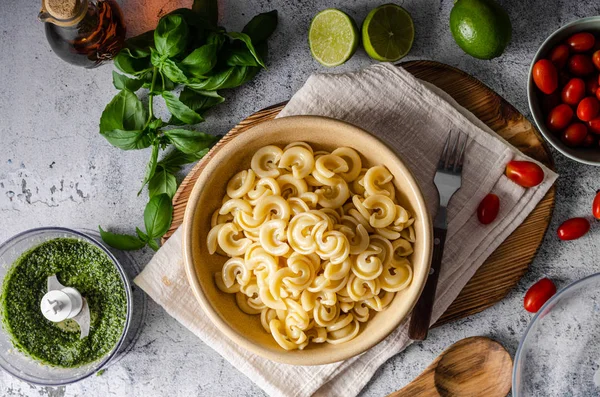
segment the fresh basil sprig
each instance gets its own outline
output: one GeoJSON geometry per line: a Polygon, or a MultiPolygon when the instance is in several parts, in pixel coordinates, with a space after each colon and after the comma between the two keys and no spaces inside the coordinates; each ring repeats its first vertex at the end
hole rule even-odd
{"type": "Polygon", "coordinates": [[[218,26],[217,0],[195,0],[192,9],[181,8],[173,11],[161,18],[156,29],[126,40],[124,47],[114,59],[115,66],[121,73],[113,72],[113,85],[120,91],[105,108],[100,119],[100,133],[112,145],[124,150],[152,149],[140,192],[148,184],[149,201],[144,212],[145,232],[136,227],[136,235],[115,234],[100,228],[101,236],[106,243],[118,249],[131,250],[139,249],[147,245],[158,250],[157,239],[163,236],[171,225],[173,208],[171,201],[177,189],[176,173],[185,165],[201,159],[220,137],[182,127],[198,124],[203,121],[206,111],[226,100],[216,91],[237,87],[249,81],[265,66],[266,42],[277,27],[277,10],[257,15],[239,32],[229,32],[218,26]],[[172,116],[166,122],[154,115],[154,99],[161,97],[172,116]],[[141,89],[147,90],[147,106],[144,105],[137,93],[141,89]],[[173,147],[161,160],[160,151],[173,147]]]}

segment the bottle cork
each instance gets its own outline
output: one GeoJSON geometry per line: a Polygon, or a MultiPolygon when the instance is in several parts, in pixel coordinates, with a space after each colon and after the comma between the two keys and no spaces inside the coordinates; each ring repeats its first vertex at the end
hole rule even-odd
{"type": "Polygon", "coordinates": [[[64,20],[72,19],[77,15],[79,7],[79,0],[45,0],[45,7],[48,13],[53,17],[57,19],[64,20]]]}

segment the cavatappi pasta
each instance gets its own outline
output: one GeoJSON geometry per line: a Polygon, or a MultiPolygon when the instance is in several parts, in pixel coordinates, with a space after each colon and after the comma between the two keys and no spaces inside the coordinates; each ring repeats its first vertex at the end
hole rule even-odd
{"type": "Polygon", "coordinates": [[[332,152],[316,151],[307,143],[295,142],[283,148],[271,145],[257,150],[251,161],[251,168],[238,173],[229,180],[221,207],[214,212],[207,240],[208,253],[229,257],[221,271],[215,274],[216,285],[224,292],[234,294],[239,307],[244,313],[260,315],[262,325],[283,349],[304,349],[310,342],[338,344],[351,340],[359,333],[360,323],[368,321],[372,310],[381,311],[390,303],[396,292],[407,288],[412,280],[412,267],[407,257],[412,254],[415,237],[412,215],[398,203],[391,173],[383,166],[363,168],[361,157],[355,150],[347,147],[338,148],[332,152]]]}

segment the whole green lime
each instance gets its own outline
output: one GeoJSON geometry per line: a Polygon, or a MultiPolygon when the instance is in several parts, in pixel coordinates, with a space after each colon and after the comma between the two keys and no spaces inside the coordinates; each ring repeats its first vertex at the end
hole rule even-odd
{"type": "Polygon", "coordinates": [[[509,16],[503,8],[493,0],[457,0],[450,14],[450,26],[451,32],[457,44],[468,54],[476,58],[483,59],[491,59],[500,56],[510,41],[512,28],[509,16]]]}

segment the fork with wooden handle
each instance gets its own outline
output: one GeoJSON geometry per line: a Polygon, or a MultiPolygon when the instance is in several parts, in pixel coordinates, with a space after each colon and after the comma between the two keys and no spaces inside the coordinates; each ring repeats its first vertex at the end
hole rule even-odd
{"type": "Polygon", "coordinates": [[[408,334],[412,340],[425,340],[428,332],[443,254],[447,228],[447,207],[450,199],[461,186],[461,177],[464,153],[468,138],[461,139],[461,132],[454,134],[450,132],[440,158],[434,179],[434,183],[438,191],[440,200],[439,208],[434,221],[433,236],[434,240],[432,260],[429,275],[422,293],[412,313],[408,334]]]}

